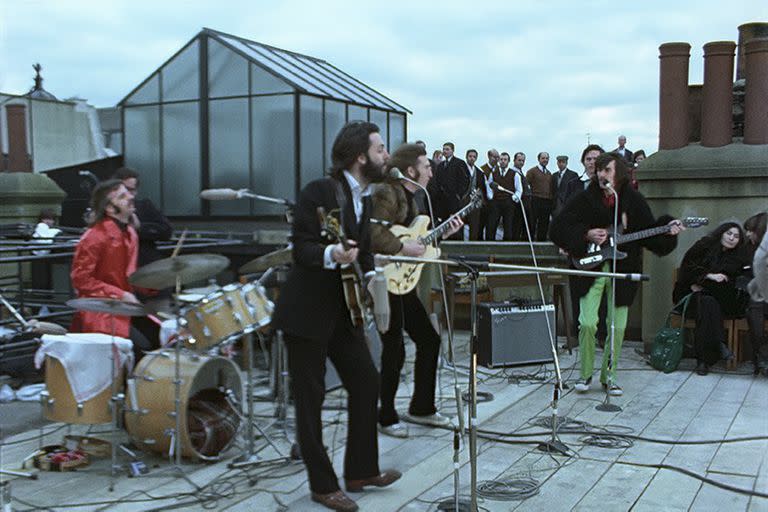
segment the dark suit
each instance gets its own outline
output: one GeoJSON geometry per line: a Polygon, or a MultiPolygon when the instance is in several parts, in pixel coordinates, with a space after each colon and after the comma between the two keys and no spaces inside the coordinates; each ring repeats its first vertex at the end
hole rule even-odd
{"type": "Polygon", "coordinates": [[[156,247],[156,241],[169,241],[173,233],[173,229],[168,220],[154,205],[149,198],[135,200],[135,212],[140,222],[140,226],[138,230],[139,240],[139,247],[138,266],[140,267],[162,258],[163,256],[156,247]]]}
{"type": "Polygon", "coordinates": [[[281,292],[272,319],[274,327],[283,331],[288,352],[290,377],[296,412],[297,438],[309,476],[310,487],[313,492],[324,494],[339,490],[337,477],[323,445],[321,415],[325,391],[324,375],[326,357],[331,359],[348,393],[348,424],[344,472],[346,479],[365,479],[379,474],[376,423],[379,384],[378,375],[360,328],[352,327],[343,293],[340,270],[323,268],[325,248],[330,242],[322,237],[316,207],[323,206],[327,213],[338,207],[334,183],[340,183],[346,196],[343,219],[343,227],[348,238],[357,241],[360,251],[358,259],[365,271],[372,268],[369,231],[370,201],[365,199],[361,222],[356,222],[351,193],[346,178],[337,181],[331,178],[315,180],[303,189],[294,213],[292,236],[294,265],[281,292]]]}
{"type": "Polygon", "coordinates": [[[633,152],[627,148],[625,146],[624,150],[624,154],[623,155],[619,152],[621,148],[617,147],[611,152],[618,154],[623,157],[624,160],[628,163],[632,163],[633,161],[633,152]]]}
{"type": "Polygon", "coordinates": [[[455,156],[448,161],[444,161],[439,164],[437,168],[437,172],[434,177],[436,185],[440,192],[439,206],[435,206],[436,210],[435,215],[444,220],[449,216],[457,211],[461,208],[462,198],[465,196],[470,184],[470,179],[467,169],[466,162],[455,156]]]}
{"type": "Polygon", "coordinates": [[[553,217],[560,211],[567,201],[568,195],[567,195],[569,184],[572,180],[578,180],[579,178],[578,174],[567,168],[563,171],[559,171],[553,174],[552,187],[552,196],[554,200],[554,209],[552,213],[553,217]]]}
{"type": "MultiPolygon", "coordinates": [[[[485,240],[484,233],[487,222],[487,211],[484,206],[471,211],[467,217],[467,223],[469,226],[469,240],[485,240]]],[[[487,200],[486,189],[486,177],[484,171],[479,167],[475,165],[471,171],[466,171],[471,174],[471,186],[468,191],[469,193],[479,189],[484,204],[487,200]]],[[[462,205],[468,204],[468,194],[462,201],[462,205]]]]}

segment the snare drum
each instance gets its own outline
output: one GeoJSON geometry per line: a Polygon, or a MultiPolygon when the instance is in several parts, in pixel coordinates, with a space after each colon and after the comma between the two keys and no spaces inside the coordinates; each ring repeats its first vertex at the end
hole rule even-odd
{"type": "Polygon", "coordinates": [[[271,320],[271,315],[274,309],[274,304],[267,298],[265,289],[256,282],[252,282],[246,284],[241,287],[241,292],[250,314],[252,325],[260,328],[269,324],[271,320]]]}
{"type": "MultiPolygon", "coordinates": [[[[180,352],[180,400],[181,452],[183,456],[215,461],[234,441],[240,422],[240,417],[226,395],[231,394],[236,402],[241,402],[243,394],[241,378],[237,366],[226,358],[209,356],[186,350],[180,352]]],[[[129,380],[127,396],[126,427],[129,434],[140,445],[154,452],[168,454],[173,438],[167,433],[175,427],[174,408],[175,392],[175,354],[173,350],[161,349],[149,353],[140,361],[134,373],[134,379],[129,380]]]]}
{"type": "Polygon", "coordinates": [[[220,344],[232,342],[244,334],[252,332],[252,319],[250,311],[243,296],[239,285],[231,284],[222,288],[222,290],[205,296],[200,302],[186,309],[182,313],[187,328],[192,336],[189,347],[197,351],[205,351],[220,344]]]}

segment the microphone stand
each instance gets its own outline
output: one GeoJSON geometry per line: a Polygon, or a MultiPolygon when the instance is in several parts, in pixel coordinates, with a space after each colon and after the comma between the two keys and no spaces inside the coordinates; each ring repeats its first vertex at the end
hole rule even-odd
{"type": "MultiPolygon", "coordinates": [[[[472,421],[472,417],[476,418],[476,335],[477,331],[475,319],[476,299],[476,271],[468,264],[449,259],[429,258],[375,254],[376,266],[383,266],[390,263],[409,263],[422,264],[427,263],[450,266],[460,266],[468,269],[471,283],[471,317],[472,335],[470,341],[473,356],[470,364],[469,385],[470,412],[468,420],[469,428],[470,463],[471,471],[471,503],[459,500],[460,478],[460,466],[459,462],[460,440],[464,433],[464,425],[462,397],[459,387],[455,364],[450,365],[453,371],[459,427],[454,429],[453,443],[454,483],[454,494],[453,499],[443,501],[438,505],[438,509],[446,509],[458,512],[477,512],[476,479],[476,463],[477,451],[476,438],[477,432],[472,421]]],[[[448,326],[450,330],[450,322],[446,321],[448,326]]],[[[445,286],[442,291],[445,295],[445,286]]]]}
{"type": "Polygon", "coordinates": [[[246,189],[238,191],[238,196],[241,197],[258,200],[275,204],[279,204],[292,208],[295,206],[293,202],[289,200],[282,198],[278,198],[267,196],[260,195],[253,193],[246,189]]]}
{"type": "MultiPolygon", "coordinates": [[[[613,370],[616,362],[615,345],[615,325],[616,303],[616,279],[612,277],[612,310],[610,331],[610,354],[608,368],[607,383],[605,391],[605,401],[595,407],[596,410],[604,412],[618,412],[622,410],[621,406],[611,403],[610,398],[610,391],[613,384],[613,370]]],[[[613,273],[616,273],[617,259],[618,217],[619,205],[619,199],[618,194],[612,185],[609,182],[604,185],[614,195],[614,221],[613,238],[611,241],[613,254],[612,267],[613,273]]]]}
{"type": "MultiPolygon", "coordinates": [[[[549,318],[545,309],[543,310],[555,371],[555,380],[552,400],[550,404],[552,409],[551,424],[551,436],[549,440],[539,443],[538,448],[539,450],[550,453],[558,453],[570,457],[572,453],[568,446],[560,440],[557,435],[558,417],[558,405],[559,399],[563,391],[562,375],[557,350],[557,344],[552,333],[553,331],[549,318]]],[[[524,185],[523,176],[521,171],[515,168],[515,172],[520,175],[522,188],[519,200],[520,206],[520,210],[522,214],[534,267],[538,268],[538,265],[525,206],[523,201],[524,185]]],[[[546,306],[546,302],[540,274],[536,273],[536,280],[542,303],[542,307],[546,306]]]]}

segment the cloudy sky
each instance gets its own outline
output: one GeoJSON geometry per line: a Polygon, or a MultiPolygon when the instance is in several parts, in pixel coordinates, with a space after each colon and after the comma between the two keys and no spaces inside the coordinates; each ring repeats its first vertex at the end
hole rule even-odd
{"type": "Polygon", "coordinates": [[[703,74],[702,46],[709,41],[738,39],[737,25],[754,21],[768,21],[768,0],[641,0],[634,2],[551,0],[404,1],[368,2],[307,0],[185,1],[0,0],[0,92],[23,94],[32,84],[34,62],[42,62],[46,88],[60,98],[81,97],[98,107],[113,106],[204,26],[327,60],[414,111],[409,120],[409,139],[423,138],[432,150],[450,139],[462,155],[468,147],[527,152],[530,161],[538,151],[570,155],[573,169],[587,138],[612,150],[620,132],[628,135],[628,147],[654,152],[658,144],[658,46],[664,42],[685,41],[691,44],[690,82],[700,84],[703,74]]]}

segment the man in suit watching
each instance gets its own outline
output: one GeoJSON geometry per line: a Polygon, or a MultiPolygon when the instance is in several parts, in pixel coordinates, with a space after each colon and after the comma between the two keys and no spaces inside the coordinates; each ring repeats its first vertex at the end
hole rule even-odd
{"type": "Polygon", "coordinates": [[[483,192],[483,205],[480,209],[479,216],[480,220],[482,240],[495,240],[495,233],[490,233],[487,228],[488,224],[488,219],[491,208],[491,202],[494,196],[494,192],[490,185],[493,179],[493,173],[498,169],[499,155],[498,150],[491,148],[487,153],[487,162],[480,167],[484,176],[485,184],[485,189],[483,192]]]}
{"type": "Polygon", "coordinates": [[[553,178],[551,173],[547,167],[550,158],[548,152],[540,152],[537,156],[538,164],[527,171],[526,178],[531,187],[532,196],[531,199],[531,218],[529,218],[532,239],[539,241],[545,241],[547,237],[550,217],[553,209],[553,201],[552,186],[553,178]]]}
{"type": "Polygon", "coordinates": [[[625,147],[626,143],[626,138],[623,134],[618,137],[618,147],[613,150],[613,152],[618,154],[630,165],[633,161],[633,152],[625,147]]]}
{"type": "Polygon", "coordinates": [[[566,193],[570,182],[579,178],[578,174],[567,167],[568,163],[568,156],[562,155],[556,156],[558,171],[553,174],[552,187],[553,187],[552,194],[554,203],[553,218],[562,209],[567,198],[566,193]]]}
{"type": "MultiPolygon", "coordinates": [[[[443,221],[461,208],[462,200],[468,190],[470,182],[470,178],[466,166],[466,162],[454,155],[455,147],[452,142],[447,142],[443,144],[442,152],[445,159],[438,165],[437,174],[434,178],[441,193],[440,207],[435,207],[437,211],[434,213],[443,221]]],[[[461,233],[457,233],[451,238],[460,240],[463,238],[461,233]]]]}

